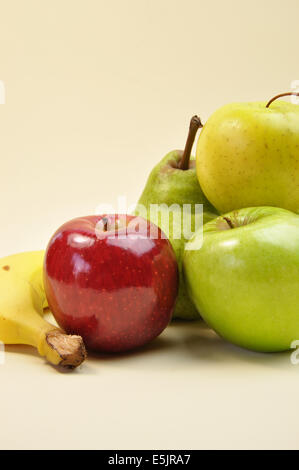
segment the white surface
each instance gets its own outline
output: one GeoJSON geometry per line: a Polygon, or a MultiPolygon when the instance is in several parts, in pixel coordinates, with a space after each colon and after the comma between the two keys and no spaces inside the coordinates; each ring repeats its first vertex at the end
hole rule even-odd
{"type": "Polygon", "coordinates": [[[0,447],[29,449],[40,448],[121,449],[280,448],[298,448],[298,422],[299,418],[298,399],[299,366],[291,366],[289,353],[268,355],[253,353],[239,349],[224,342],[200,323],[174,324],[158,339],[142,351],[118,357],[92,356],[76,371],[63,373],[47,364],[28,347],[7,347],[6,363],[0,367],[1,381],[1,395],[0,410],[1,416],[0,447]]]}

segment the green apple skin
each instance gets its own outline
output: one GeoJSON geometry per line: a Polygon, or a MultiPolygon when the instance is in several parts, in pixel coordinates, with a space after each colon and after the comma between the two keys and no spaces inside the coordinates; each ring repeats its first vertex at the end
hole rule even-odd
{"type": "Polygon", "coordinates": [[[206,224],[203,229],[203,243],[200,249],[193,250],[192,246],[201,235],[197,232],[186,245],[183,262],[183,271],[190,296],[205,321],[222,337],[235,344],[248,349],[264,352],[272,352],[289,350],[293,340],[299,340],[299,216],[287,210],[269,207],[243,209],[221,216],[206,224]],[[231,228],[226,219],[230,221],[235,228],[231,228]]]}
{"type": "MultiPolygon", "coordinates": [[[[166,205],[170,208],[174,203],[181,207],[185,204],[191,204],[192,209],[197,204],[203,204],[203,224],[217,217],[217,212],[212,206],[203,194],[197,179],[195,164],[194,160],[190,162],[190,168],[187,170],[179,170],[178,165],[182,157],[183,152],[179,150],[175,150],[170,152],[155,166],[150,174],[143,192],[139,200],[135,214],[150,218],[149,208],[151,204],[166,205]],[[147,215],[138,209],[139,204],[143,206],[147,209],[147,215]]],[[[178,297],[172,318],[178,318],[186,320],[195,320],[201,318],[196,309],[187,292],[182,272],[182,259],[186,238],[176,238],[175,233],[183,233],[182,228],[177,226],[175,218],[173,223],[173,214],[170,212],[170,228],[163,223],[163,216],[151,221],[159,226],[169,239],[175,252],[179,268],[180,278],[178,297]]],[[[194,214],[192,214],[192,228],[194,225],[194,214]]],[[[161,206],[161,214],[164,210],[161,206]]]]}
{"type": "Polygon", "coordinates": [[[200,184],[206,196],[221,214],[239,208],[258,206],[275,206],[298,212],[299,208],[299,106],[285,101],[274,101],[268,109],[265,102],[247,103],[236,103],[223,106],[210,117],[200,133],[197,145],[196,159],[197,173],[200,184]]]}

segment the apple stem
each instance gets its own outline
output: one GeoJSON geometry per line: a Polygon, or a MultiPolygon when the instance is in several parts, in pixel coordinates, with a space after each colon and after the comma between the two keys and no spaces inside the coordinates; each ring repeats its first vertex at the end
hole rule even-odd
{"type": "Polygon", "coordinates": [[[284,93],[277,95],[270,100],[269,101],[266,106],[266,108],[269,108],[272,103],[276,100],[282,97],[289,96],[299,96],[299,92],[288,92],[284,93]]]}
{"type": "Polygon", "coordinates": [[[230,218],[228,217],[223,217],[223,218],[227,223],[232,230],[234,227],[234,226],[230,218]]]}
{"type": "Polygon", "coordinates": [[[203,127],[203,123],[202,125],[200,118],[196,115],[191,118],[188,135],[185,147],[182,158],[179,164],[178,168],[182,170],[186,170],[189,168],[189,164],[191,153],[195,138],[198,129],[203,127]]]}
{"type": "Polygon", "coordinates": [[[107,232],[108,228],[108,222],[109,222],[107,218],[105,217],[103,218],[102,219],[103,227],[103,231],[106,232],[107,232]]]}

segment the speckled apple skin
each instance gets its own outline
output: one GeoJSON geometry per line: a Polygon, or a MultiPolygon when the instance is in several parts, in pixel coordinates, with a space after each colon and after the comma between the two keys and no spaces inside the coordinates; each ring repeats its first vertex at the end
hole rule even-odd
{"type": "MultiPolygon", "coordinates": [[[[142,233],[138,234],[128,226],[119,230],[116,235],[108,231],[97,236],[95,228],[104,216],[88,216],[70,221],[57,230],[48,244],[45,258],[44,273],[45,289],[50,308],[58,324],[68,333],[81,335],[87,348],[91,350],[107,352],[121,352],[140,347],[157,337],[165,328],[171,319],[178,291],[178,268],[174,252],[168,240],[162,237],[162,232],[158,227],[158,238],[154,239],[150,237],[154,225],[139,218],[143,224],[142,233]]],[[[127,215],[127,222],[135,218],[127,215]]]]}
{"type": "Polygon", "coordinates": [[[198,140],[197,151],[197,173],[200,184],[206,196],[220,213],[225,213],[236,209],[261,206],[274,206],[284,208],[295,212],[299,212],[299,106],[285,101],[274,101],[268,109],[265,102],[249,103],[235,103],[224,106],[218,110],[209,118],[202,131],[198,140]]]}

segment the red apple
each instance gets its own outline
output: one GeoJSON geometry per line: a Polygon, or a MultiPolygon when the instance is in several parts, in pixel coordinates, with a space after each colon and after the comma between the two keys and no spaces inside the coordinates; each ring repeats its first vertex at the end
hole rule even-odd
{"type": "Polygon", "coordinates": [[[169,241],[157,226],[140,217],[121,215],[106,215],[78,218],[68,222],[58,229],[50,241],[46,251],[44,271],[45,289],[50,308],[57,322],[66,332],[82,336],[87,347],[92,350],[110,352],[126,351],[144,345],[159,335],[170,322],[178,290],[178,269],[175,255],[169,241]]]}

